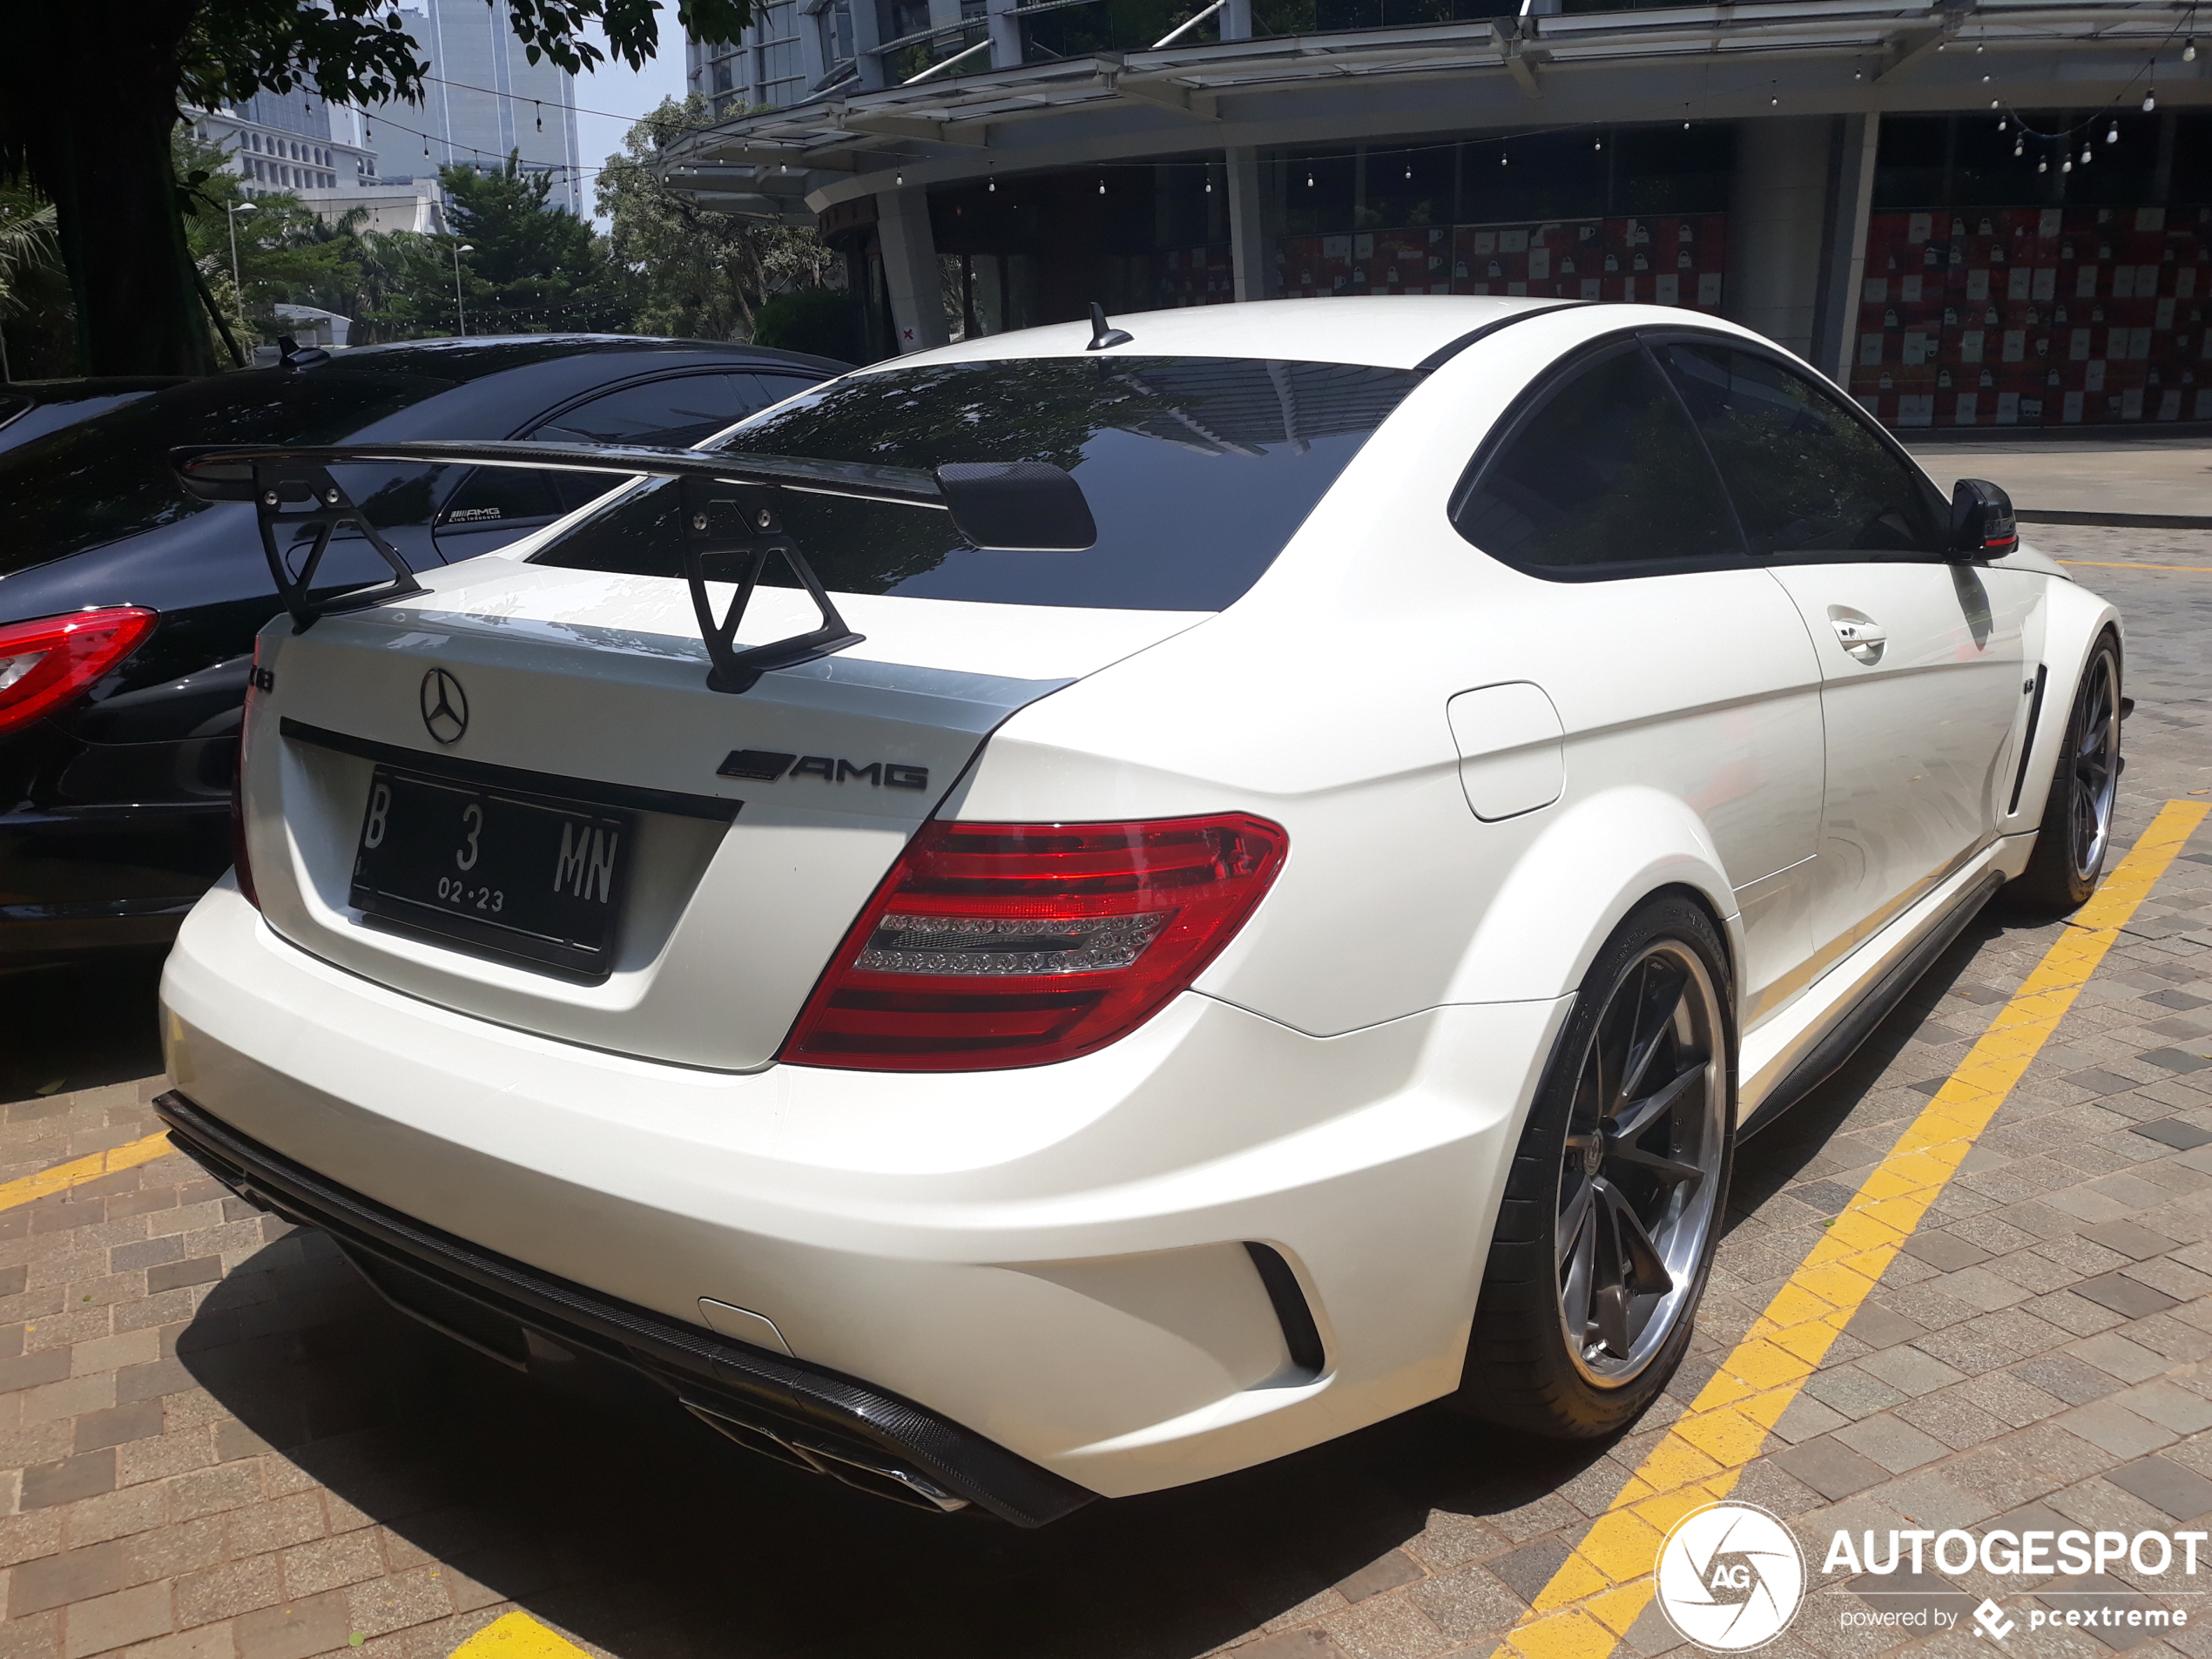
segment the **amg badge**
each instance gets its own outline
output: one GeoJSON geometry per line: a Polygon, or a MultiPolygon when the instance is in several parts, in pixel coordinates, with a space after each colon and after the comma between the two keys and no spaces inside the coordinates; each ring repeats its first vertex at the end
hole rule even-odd
{"type": "Polygon", "coordinates": [[[718,776],[765,781],[810,777],[840,784],[853,779],[865,779],[869,784],[887,787],[921,790],[928,787],[927,768],[880,761],[860,765],[846,759],[745,749],[732,752],[718,769],[718,776]]]}

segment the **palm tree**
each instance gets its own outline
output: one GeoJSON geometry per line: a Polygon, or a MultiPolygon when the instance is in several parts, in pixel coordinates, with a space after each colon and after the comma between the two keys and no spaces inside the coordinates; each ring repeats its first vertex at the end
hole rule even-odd
{"type": "MultiPolygon", "coordinates": [[[[57,266],[56,209],[50,204],[20,213],[11,205],[0,206],[0,316],[23,314],[27,308],[17,293],[22,273],[34,267],[57,266]]],[[[6,356],[4,331],[0,331],[0,382],[13,379],[6,356]]]]}

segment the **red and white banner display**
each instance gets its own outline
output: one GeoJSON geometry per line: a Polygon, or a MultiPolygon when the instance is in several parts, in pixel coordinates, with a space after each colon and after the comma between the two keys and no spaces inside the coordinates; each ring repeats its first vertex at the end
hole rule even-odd
{"type": "Polygon", "coordinates": [[[1660,303],[1717,313],[1724,292],[1726,215],[1698,214],[1424,227],[1281,239],[1276,254],[1278,291],[1284,297],[1413,293],[1499,294],[1660,303]]]}

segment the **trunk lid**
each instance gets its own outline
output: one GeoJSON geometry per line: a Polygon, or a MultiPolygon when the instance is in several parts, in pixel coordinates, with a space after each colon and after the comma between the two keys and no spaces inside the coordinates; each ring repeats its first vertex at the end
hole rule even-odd
{"type": "MultiPolygon", "coordinates": [[[[866,642],[835,657],[768,674],[743,696],[713,693],[685,586],[668,578],[531,565],[494,556],[431,575],[425,592],[372,610],[327,617],[300,636],[281,618],[262,634],[243,779],[246,833],[262,911],[278,934],[321,958],[428,1001],[524,1030],[654,1060],[732,1070],[770,1062],[834,948],[901,848],[998,725],[1024,705],[1204,620],[1208,612],[1103,610],[840,594],[840,609],[866,642]],[[602,887],[613,925],[602,971],[590,978],[487,952],[479,942],[394,927],[353,903],[354,876],[379,766],[469,788],[497,786],[624,813],[630,840],[619,889],[602,887]]],[[[761,589],[738,643],[763,643],[812,626],[813,610],[796,590],[761,589]]]]}

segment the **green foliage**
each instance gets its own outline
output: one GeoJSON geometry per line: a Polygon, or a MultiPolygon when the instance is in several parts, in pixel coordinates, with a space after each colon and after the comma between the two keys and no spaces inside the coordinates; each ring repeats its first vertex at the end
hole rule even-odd
{"type": "Polygon", "coordinates": [[[185,239],[196,269],[242,347],[273,338],[289,327],[276,319],[273,307],[280,302],[309,305],[353,316],[361,273],[356,239],[327,225],[289,193],[248,197],[219,147],[201,143],[181,128],[174,142],[177,169],[185,210],[185,239]],[[233,280],[232,228],[236,230],[237,280],[233,280]]]}
{"type": "MultiPolygon", "coordinates": [[[[27,179],[56,205],[61,248],[76,308],[77,349],[82,367],[100,373],[193,372],[212,366],[195,270],[208,256],[187,241],[169,137],[180,103],[214,108],[265,91],[283,95],[309,86],[327,102],[367,105],[390,99],[420,103],[429,67],[390,0],[31,0],[10,9],[6,50],[0,51],[0,184],[27,179]]],[[[613,56],[637,68],[659,51],[662,0],[486,0],[503,13],[532,62],[546,59],[573,71],[590,70],[610,57],[584,35],[596,21],[613,56]]],[[[673,22],[705,40],[735,41],[752,17],[752,0],[678,0],[673,22]]],[[[314,233],[264,236],[270,250],[307,255],[316,281],[343,280],[341,266],[363,262],[317,251],[314,233]]],[[[576,296],[548,288],[539,295],[541,311],[576,296]]],[[[252,284],[227,308],[252,314],[252,284]]],[[[427,293],[412,283],[400,292],[413,301],[427,293]]]]}
{"type": "Polygon", "coordinates": [[[55,237],[55,209],[25,188],[0,186],[0,326],[6,371],[0,378],[42,378],[67,373],[73,337],[69,297],[55,237]]]}
{"type": "Polygon", "coordinates": [[[814,290],[773,296],[760,307],[754,320],[753,340],[759,345],[852,361],[859,357],[860,347],[852,295],[842,290],[814,290]]]}
{"type": "Polygon", "coordinates": [[[484,172],[457,165],[442,169],[441,179],[453,199],[448,216],[455,234],[441,237],[390,234],[379,240],[387,267],[388,296],[372,320],[389,338],[455,333],[455,255],[459,249],[458,279],[468,333],[627,332],[632,326],[637,280],[610,259],[608,243],[587,222],[549,205],[550,175],[523,172],[512,154],[502,169],[484,172]]]}
{"type": "MultiPolygon", "coordinates": [[[[420,103],[428,65],[390,0],[222,0],[193,5],[182,53],[183,97],[207,108],[266,91],[282,94],[308,85],[328,102],[366,105],[393,98],[420,103]]],[[[572,72],[590,71],[608,57],[583,32],[586,23],[597,20],[615,55],[635,70],[657,54],[660,42],[660,0],[505,0],[509,25],[533,64],[543,57],[572,72]]],[[[678,0],[676,22],[705,39],[735,42],[752,18],[751,0],[678,0]]]]}
{"type": "Polygon", "coordinates": [[[702,211],[666,191],[651,165],[656,150],[676,136],[707,125],[711,119],[706,101],[695,94],[683,102],[670,98],[629,130],[622,155],[609,157],[597,183],[597,209],[610,219],[612,257],[643,284],[635,325],[641,332],[710,340],[754,339],[763,303],[779,293],[821,288],[838,268],[837,257],[811,228],[752,221],[702,211]]]}

